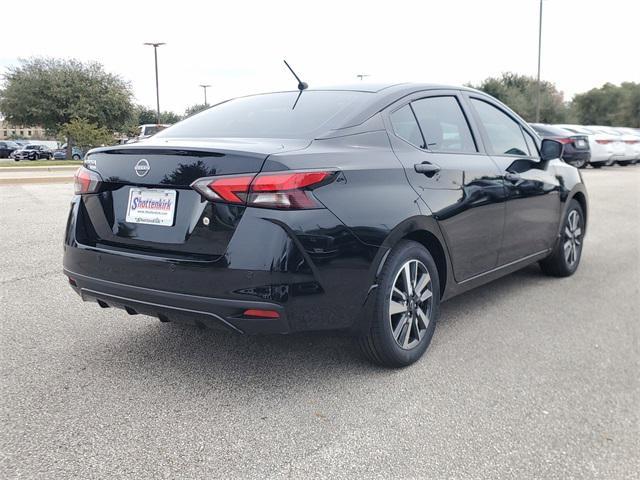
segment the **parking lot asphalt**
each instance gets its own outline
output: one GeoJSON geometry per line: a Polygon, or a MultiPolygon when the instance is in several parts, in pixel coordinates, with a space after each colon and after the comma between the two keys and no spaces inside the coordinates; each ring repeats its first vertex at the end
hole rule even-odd
{"type": "Polygon", "coordinates": [[[589,226],[580,270],[570,279],[548,279],[534,266],[446,302],[430,349],[419,363],[400,371],[372,367],[357,354],[349,339],[336,334],[277,337],[247,337],[174,325],[79,301],[61,273],[62,235],[72,188],[70,184],[0,186],[0,422],[0,478],[458,478],[481,479],[512,478],[637,478],[640,470],[640,367],[639,336],[640,306],[640,166],[584,171],[590,198],[589,226]]]}

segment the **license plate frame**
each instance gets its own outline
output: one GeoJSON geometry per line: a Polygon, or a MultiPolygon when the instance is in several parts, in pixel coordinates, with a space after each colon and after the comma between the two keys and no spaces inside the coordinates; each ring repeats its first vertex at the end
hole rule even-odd
{"type": "Polygon", "coordinates": [[[177,198],[177,190],[169,189],[162,189],[138,187],[131,187],[129,191],[126,215],[125,220],[128,223],[157,226],[162,227],[169,227],[173,226],[175,222],[177,198]]]}

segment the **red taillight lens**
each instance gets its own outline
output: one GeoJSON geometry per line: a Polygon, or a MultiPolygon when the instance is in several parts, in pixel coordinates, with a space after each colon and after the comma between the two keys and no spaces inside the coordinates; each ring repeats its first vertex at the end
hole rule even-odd
{"type": "Polygon", "coordinates": [[[302,172],[272,173],[261,174],[256,177],[251,185],[248,201],[248,205],[281,209],[303,209],[322,208],[321,204],[311,195],[310,190],[324,184],[332,178],[334,172],[320,171],[313,172],[302,172]]]}
{"type": "Polygon", "coordinates": [[[575,140],[571,138],[556,138],[553,140],[555,140],[563,144],[569,144],[573,142],[575,140]]]}
{"type": "Polygon", "coordinates": [[[640,141],[636,140],[625,140],[625,143],[630,144],[635,144],[640,142],[640,141]]]}
{"type": "Polygon", "coordinates": [[[195,181],[191,186],[209,200],[235,204],[245,204],[258,207],[284,209],[301,209],[322,208],[321,204],[310,194],[311,190],[331,182],[335,177],[335,171],[306,171],[304,172],[289,172],[263,173],[256,176],[232,176],[204,178],[195,181]]]}
{"type": "Polygon", "coordinates": [[[246,200],[250,185],[254,177],[252,176],[242,176],[240,177],[227,177],[216,179],[207,185],[209,189],[219,196],[223,200],[229,203],[244,203],[246,200]]]}
{"type": "Polygon", "coordinates": [[[596,143],[604,145],[612,143],[612,140],[606,139],[598,139],[597,138],[596,143]]]}
{"type": "Polygon", "coordinates": [[[84,167],[80,167],[74,177],[74,186],[75,194],[84,194],[95,193],[99,191],[102,182],[102,178],[99,174],[84,167]]]}

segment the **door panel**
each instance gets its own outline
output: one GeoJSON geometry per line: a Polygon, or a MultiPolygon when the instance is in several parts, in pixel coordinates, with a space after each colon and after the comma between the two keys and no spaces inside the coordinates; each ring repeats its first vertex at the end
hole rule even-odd
{"type": "Polygon", "coordinates": [[[552,247],[557,230],[560,212],[560,180],[548,170],[548,162],[541,161],[537,148],[537,142],[521,123],[501,108],[485,99],[475,98],[471,96],[470,101],[486,146],[503,177],[507,195],[505,224],[503,242],[499,257],[498,264],[503,265],[552,247]]]}
{"type": "MultiPolygon", "coordinates": [[[[477,150],[471,134],[463,131],[468,128],[462,111],[455,115],[442,110],[443,104],[437,105],[426,102],[415,109],[420,123],[423,145],[411,145],[417,142],[415,132],[411,127],[411,118],[404,112],[395,115],[396,127],[392,124],[393,113],[388,117],[389,127],[397,135],[390,135],[393,150],[403,165],[410,183],[428,206],[443,231],[452,262],[455,278],[458,282],[492,269],[497,266],[504,225],[505,209],[504,198],[505,192],[501,173],[490,157],[470,150],[477,150]],[[429,112],[437,112],[436,116],[429,118],[429,112]],[[398,126],[398,118],[404,119],[398,126]],[[417,172],[416,168],[425,172],[417,172]]],[[[440,92],[425,99],[447,96],[440,92]]],[[[456,98],[452,93],[455,105],[459,108],[456,98]]]]}

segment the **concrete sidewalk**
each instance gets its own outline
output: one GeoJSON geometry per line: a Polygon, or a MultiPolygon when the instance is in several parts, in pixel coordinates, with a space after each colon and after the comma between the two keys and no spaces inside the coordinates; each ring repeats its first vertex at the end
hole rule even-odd
{"type": "Polygon", "coordinates": [[[72,182],[75,173],[79,167],[78,165],[71,165],[69,166],[61,165],[59,166],[44,166],[22,167],[8,167],[0,168],[0,185],[11,185],[29,183],[63,183],[72,182]]]}

